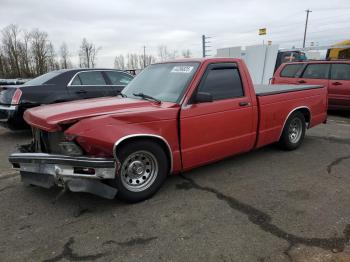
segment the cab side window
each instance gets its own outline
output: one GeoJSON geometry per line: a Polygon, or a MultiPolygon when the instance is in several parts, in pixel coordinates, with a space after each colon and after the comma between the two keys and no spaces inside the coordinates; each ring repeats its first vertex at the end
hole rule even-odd
{"type": "Polygon", "coordinates": [[[200,85],[198,92],[206,92],[211,94],[214,100],[220,100],[234,98],[243,97],[244,93],[240,75],[237,68],[214,68],[209,71],[203,84],[200,85]]]}
{"type": "Polygon", "coordinates": [[[331,79],[334,80],[350,80],[350,64],[332,64],[331,75],[331,79]]]}
{"type": "Polygon", "coordinates": [[[329,71],[329,64],[308,64],[302,76],[302,78],[315,79],[328,79],[329,71]]]}

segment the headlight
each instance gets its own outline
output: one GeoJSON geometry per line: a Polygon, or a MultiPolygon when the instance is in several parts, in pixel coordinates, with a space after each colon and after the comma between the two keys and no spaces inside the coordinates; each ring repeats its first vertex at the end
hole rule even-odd
{"type": "Polygon", "coordinates": [[[79,156],[83,155],[83,151],[82,150],[76,143],[72,142],[63,142],[59,143],[59,145],[60,148],[62,153],[67,155],[74,156],[79,156]]]}

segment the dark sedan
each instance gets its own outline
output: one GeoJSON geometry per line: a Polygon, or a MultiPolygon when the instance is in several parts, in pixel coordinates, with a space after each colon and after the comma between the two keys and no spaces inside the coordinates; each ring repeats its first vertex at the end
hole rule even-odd
{"type": "Polygon", "coordinates": [[[107,69],[64,69],[47,73],[29,81],[22,85],[14,86],[6,86],[0,87],[0,125],[13,129],[25,128],[27,126],[23,119],[23,114],[26,109],[38,106],[44,104],[48,104],[83,99],[118,95],[123,88],[133,79],[133,76],[123,71],[107,69]]]}

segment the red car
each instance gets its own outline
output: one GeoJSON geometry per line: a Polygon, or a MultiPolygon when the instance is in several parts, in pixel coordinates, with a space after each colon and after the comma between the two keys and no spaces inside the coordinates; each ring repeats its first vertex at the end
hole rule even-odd
{"type": "Polygon", "coordinates": [[[272,84],[312,84],[323,85],[328,88],[329,96],[329,109],[346,110],[350,110],[350,61],[346,60],[341,60],[337,61],[313,61],[289,63],[282,64],[275,73],[272,79],[272,84]]]}
{"type": "Polygon", "coordinates": [[[278,142],[284,149],[291,150],[298,148],[303,141],[306,129],[325,122],[327,117],[327,89],[321,86],[275,85],[254,87],[246,66],[242,60],[227,58],[212,58],[208,59],[181,60],[154,64],[143,70],[122,92],[119,97],[93,99],[42,106],[25,111],[24,119],[33,127],[33,141],[30,145],[22,146],[22,153],[12,154],[9,159],[13,167],[19,169],[24,182],[48,188],[58,185],[74,191],[89,192],[107,198],[114,198],[117,193],[120,198],[132,202],[141,201],[153,195],[160,187],[168,174],[175,174],[217,161],[230,156],[250,151],[272,143],[278,142]]]}

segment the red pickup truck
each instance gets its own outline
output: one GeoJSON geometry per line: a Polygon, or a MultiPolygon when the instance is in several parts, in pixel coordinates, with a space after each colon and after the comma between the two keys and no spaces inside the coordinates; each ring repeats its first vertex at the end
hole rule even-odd
{"type": "Polygon", "coordinates": [[[234,155],[250,151],[272,143],[279,142],[280,146],[288,150],[296,149],[303,141],[306,129],[325,122],[327,117],[327,89],[321,86],[283,85],[253,86],[247,67],[242,60],[226,58],[179,60],[151,65],[141,72],[122,92],[118,97],[91,99],[43,106],[27,110],[24,115],[25,120],[33,127],[33,143],[21,147],[21,153],[12,154],[9,159],[15,169],[19,169],[24,183],[50,188],[57,185],[75,192],[89,192],[107,198],[114,198],[117,193],[120,198],[130,202],[141,201],[153,195],[160,187],[168,174],[175,174],[234,155]]]}
{"type": "Polygon", "coordinates": [[[312,61],[288,63],[282,64],[275,73],[272,79],[272,84],[294,84],[323,85],[328,88],[329,98],[329,109],[338,110],[350,110],[350,60],[333,60],[331,61],[312,61]]]}

